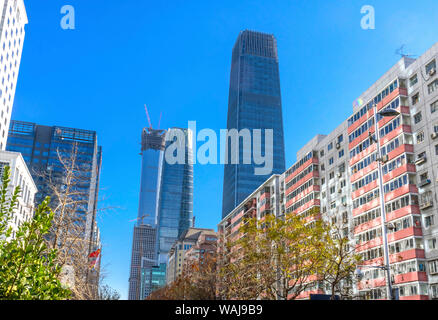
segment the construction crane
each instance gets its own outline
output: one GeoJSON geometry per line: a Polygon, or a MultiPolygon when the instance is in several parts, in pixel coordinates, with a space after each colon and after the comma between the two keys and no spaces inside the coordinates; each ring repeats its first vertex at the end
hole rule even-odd
{"type": "MultiPolygon", "coordinates": [[[[152,131],[153,128],[150,116],[148,110],[147,106],[148,105],[144,104],[146,114],[149,125],[149,127],[152,131]]],[[[160,129],[160,127],[162,116],[162,112],[160,112],[160,116],[158,124],[158,128],[156,129],[160,129]]]]}
{"type": "Polygon", "coordinates": [[[146,214],[142,216],[135,219],[128,221],[131,222],[137,221],[141,219],[142,221],[142,225],[143,223],[144,218],[150,216],[149,214],[146,214]]]}

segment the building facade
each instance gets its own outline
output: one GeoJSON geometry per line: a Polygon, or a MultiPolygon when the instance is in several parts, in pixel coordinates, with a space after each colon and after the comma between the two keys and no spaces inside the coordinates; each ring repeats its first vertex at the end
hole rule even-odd
{"type": "Polygon", "coordinates": [[[158,265],[157,258],[158,253],[157,232],[157,200],[159,192],[161,180],[161,171],[163,154],[165,147],[165,130],[155,130],[151,128],[144,128],[142,133],[141,144],[141,149],[142,161],[138,216],[136,225],[134,228],[129,283],[128,300],[141,300],[148,296],[152,291],[152,268],[158,265]]]}
{"type": "MultiPolygon", "coordinates": [[[[181,235],[184,232],[193,225],[193,152],[191,144],[191,137],[188,129],[172,128],[166,133],[170,136],[178,137],[172,133],[176,131],[184,135],[184,163],[169,164],[163,155],[161,178],[158,202],[158,212],[157,216],[158,222],[158,238],[159,264],[167,264],[167,256],[173,244],[181,235]]],[[[166,149],[176,140],[168,138],[166,142],[166,149]]]]}
{"type": "MultiPolygon", "coordinates": [[[[361,269],[363,277],[353,283],[355,297],[361,299],[387,299],[386,289],[387,281],[391,282],[394,296],[401,300],[425,300],[438,298],[438,240],[437,213],[438,171],[438,79],[436,68],[438,57],[438,43],[416,60],[404,57],[388,71],[353,103],[353,114],[329,135],[317,135],[297,152],[297,162],[280,177],[281,214],[285,212],[306,215],[313,207],[321,213],[317,217],[341,226],[343,234],[350,238],[351,244],[362,257],[361,269]],[[384,247],[379,182],[382,178],[383,202],[387,223],[386,227],[391,279],[387,279],[384,270],[374,267],[384,265],[384,247]],[[380,111],[396,110],[398,114],[387,117],[374,113],[374,108],[380,111]],[[383,177],[379,177],[378,160],[381,164],[383,177]],[[377,150],[378,146],[382,157],[378,159],[377,150]],[[378,135],[374,129],[377,121],[378,135]]],[[[240,215],[253,205],[257,209],[259,195],[248,204],[244,201],[218,225],[223,235],[236,234],[240,215]]],[[[317,282],[299,297],[305,300],[311,294],[330,293],[324,282],[317,282]]]]}
{"type": "Polygon", "coordinates": [[[167,256],[173,244],[183,232],[193,225],[193,152],[191,144],[191,131],[187,129],[171,128],[165,131],[149,129],[143,132],[142,145],[143,164],[142,170],[140,200],[137,227],[146,230],[140,239],[135,236],[143,233],[134,231],[133,248],[131,262],[131,266],[129,300],[142,300],[148,297],[152,291],[162,287],[166,284],[167,256]],[[176,138],[181,139],[178,143],[183,142],[180,146],[184,154],[182,163],[169,163],[166,159],[165,153],[168,147],[174,143],[176,138]]]}
{"type": "MultiPolygon", "coordinates": [[[[278,57],[276,40],[273,35],[245,30],[240,33],[232,51],[227,126],[228,130],[235,129],[239,132],[243,129],[249,129],[253,139],[253,129],[273,129],[273,153],[266,156],[273,156],[273,168],[272,173],[265,175],[254,175],[254,169],[257,165],[251,155],[251,164],[243,164],[243,155],[249,151],[244,145],[239,144],[239,164],[231,164],[231,146],[228,145],[228,157],[225,162],[224,173],[222,218],[226,216],[272,174],[282,174],[285,170],[283,126],[278,57]]],[[[261,150],[265,150],[265,142],[263,138],[261,150]]]]}
{"type": "Polygon", "coordinates": [[[0,0],[0,91],[0,150],[6,150],[7,135],[10,123],[15,94],[21,59],[25,34],[25,27],[28,22],[26,11],[23,0],[0,0]]]}
{"type": "Polygon", "coordinates": [[[217,234],[214,230],[190,227],[184,232],[180,236],[177,241],[175,241],[169,252],[168,256],[166,280],[167,284],[169,284],[176,280],[177,277],[181,275],[187,259],[191,260],[198,258],[198,260],[202,250],[204,250],[202,253],[216,251],[217,234]]]}
{"type": "Polygon", "coordinates": [[[27,166],[20,153],[4,151],[0,151],[0,177],[2,177],[6,166],[10,166],[10,184],[8,192],[9,196],[12,195],[16,187],[20,187],[21,190],[17,205],[12,215],[10,225],[12,228],[12,238],[14,238],[20,226],[25,222],[29,221],[33,218],[35,206],[34,205],[34,200],[37,189],[33,179],[27,167],[27,166]]]}
{"type": "Polygon", "coordinates": [[[21,153],[23,158],[26,163],[38,189],[35,199],[37,204],[42,202],[46,196],[51,196],[51,206],[55,207],[57,199],[53,192],[54,188],[62,188],[66,183],[66,175],[69,169],[75,174],[70,186],[76,192],[75,198],[79,205],[76,212],[81,219],[84,231],[84,240],[89,242],[89,249],[90,253],[100,248],[99,232],[96,220],[99,184],[102,156],[102,150],[97,141],[97,134],[93,131],[55,126],[46,126],[28,122],[11,120],[6,150],[21,153]]]}

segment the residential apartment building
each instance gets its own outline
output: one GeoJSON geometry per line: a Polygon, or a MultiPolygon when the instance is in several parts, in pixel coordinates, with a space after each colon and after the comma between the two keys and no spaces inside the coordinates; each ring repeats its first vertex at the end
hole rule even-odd
{"type": "MultiPolygon", "coordinates": [[[[232,51],[227,126],[228,131],[236,128],[239,132],[243,129],[249,129],[253,139],[253,129],[261,129],[263,134],[267,128],[273,130],[273,153],[266,156],[273,156],[273,168],[272,173],[265,175],[254,175],[254,167],[261,167],[256,163],[251,155],[251,164],[243,163],[243,157],[247,152],[252,153],[243,144],[239,144],[239,164],[231,164],[231,157],[232,153],[228,145],[228,158],[224,168],[222,219],[226,216],[272,174],[280,174],[285,171],[284,139],[279,70],[279,63],[276,38],[271,34],[246,30],[240,32],[232,51]]],[[[265,150],[265,142],[262,138],[261,145],[261,150],[265,150]]]]}
{"type": "Polygon", "coordinates": [[[218,224],[218,251],[220,255],[226,255],[228,249],[226,247],[227,242],[232,242],[237,240],[240,236],[239,230],[245,218],[254,218],[261,219],[268,214],[272,214],[278,217],[282,215],[282,208],[284,208],[284,175],[274,175],[269,178],[245,199],[218,224]]]}
{"type": "Polygon", "coordinates": [[[10,166],[10,185],[8,191],[8,195],[11,197],[16,187],[20,187],[21,190],[17,205],[11,217],[10,225],[12,228],[12,238],[14,238],[20,226],[25,222],[29,221],[33,218],[35,206],[34,205],[34,200],[37,188],[24,160],[20,153],[4,151],[0,151],[0,177],[2,177],[6,166],[10,166]]]}
{"type": "MultiPolygon", "coordinates": [[[[344,235],[350,237],[351,244],[363,259],[362,271],[364,276],[360,281],[355,281],[353,290],[359,299],[386,299],[386,283],[391,280],[394,296],[402,300],[438,299],[438,228],[437,224],[438,150],[438,79],[436,68],[438,57],[438,43],[417,59],[404,57],[356,100],[353,104],[353,114],[329,135],[317,135],[297,152],[297,162],[279,178],[283,185],[279,190],[284,190],[281,213],[285,212],[306,215],[314,208],[321,213],[315,218],[321,218],[341,226],[344,235]],[[384,270],[374,267],[384,265],[384,243],[382,233],[382,215],[380,203],[378,160],[382,168],[382,186],[387,225],[387,234],[391,279],[387,279],[384,270]],[[397,110],[398,115],[383,117],[379,111],[397,110]],[[378,159],[377,150],[379,144],[382,157],[378,159]],[[375,133],[375,120],[379,131],[375,133]],[[374,107],[379,113],[374,115],[374,107]]],[[[245,200],[225,219],[219,224],[219,231],[232,234],[237,232],[236,218],[247,204],[245,200]]],[[[299,298],[307,299],[310,294],[329,293],[325,283],[317,282],[299,298]]]]}
{"type": "Polygon", "coordinates": [[[25,27],[28,22],[26,11],[23,0],[0,0],[0,150],[6,150],[6,145],[7,137],[12,111],[17,83],[25,35],[25,27]]]}
{"type": "Polygon", "coordinates": [[[173,245],[169,252],[168,256],[166,280],[167,284],[169,284],[176,280],[176,278],[182,274],[185,265],[188,261],[199,260],[207,253],[216,253],[216,249],[217,233],[212,229],[204,229],[191,227],[185,231],[173,245]]]}
{"type": "Polygon", "coordinates": [[[38,191],[35,197],[36,204],[41,203],[47,195],[51,197],[51,206],[55,207],[58,200],[53,189],[61,190],[66,184],[67,171],[74,172],[69,189],[74,190],[75,196],[69,196],[77,201],[77,214],[83,227],[84,241],[89,242],[89,249],[90,253],[100,248],[100,237],[96,219],[98,199],[99,182],[102,158],[102,148],[98,145],[96,132],[94,131],[56,126],[46,126],[28,122],[11,120],[7,145],[7,151],[20,152],[35,182],[38,191]]]}

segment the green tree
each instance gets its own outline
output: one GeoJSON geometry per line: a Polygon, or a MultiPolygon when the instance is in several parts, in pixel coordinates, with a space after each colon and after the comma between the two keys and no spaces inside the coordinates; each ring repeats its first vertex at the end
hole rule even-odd
{"type": "Polygon", "coordinates": [[[225,270],[221,271],[227,276],[226,284],[228,293],[224,294],[229,298],[242,299],[254,299],[258,298],[280,300],[300,298],[301,293],[309,290],[318,279],[318,271],[321,265],[321,254],[324,244],[321,237],[324,233],[324,225],[318,218],[318,213],[316,212],[307,217],[292,214],[288,214],[282,218],[278,218],[271,214],[267,215],[261,219],[251,218],[244,220],[239,230],[241,237],[232,244],[230,263],[225,266],[225,270]],[[313,218],[313,223],[309,220],[313,218]]]}
{"type": "Polygon", "coordinates": [[[62,286],[58,278],[61,268],[55,263],[57,251],[48,249],[44,239],[49,233],[54,215],[49,206],[50,199],[46,198],[37,208],[32,220],[22,223],[13,237],[11,222],[21,192],[19,186],[10,193],[10,168],[6,166],[3,173],[0,194],[0,299],[7,300],[60,300],[69,298],[71,292],[62,286]]]}

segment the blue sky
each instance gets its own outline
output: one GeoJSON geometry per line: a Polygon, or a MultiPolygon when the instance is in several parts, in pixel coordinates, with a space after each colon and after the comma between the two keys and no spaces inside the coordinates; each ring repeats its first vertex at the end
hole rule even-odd
{"type": "MultiPolygon", "coordinates": [[[[198,129],[209,128],[218,131],[226,126],[231,50],[240,30],[249,29],[275,34],[278,42],[287,167],[294,164],[296,151],[318,133],[329,133],[352,113],[352,102],[400,58],[394,52],[404,43],[408,53],[420,55],[438,41],[437,29],[438,2],[434,0],[339,1],[335,0],[290,1],[230,1],[68,0],[25,1],[29,18],[12,119],[95,130],[103,150],[103,165],[101,179],[101,207],[114,207],[99,216],[103,247],[103,265],[107,274],[106,282],[127,297],[132,231],[137,212],[140,180],[140,135],[147,122],[143,104],[147,102],[153,125],[158,125],[159,113],[163,112],[161,127],[185,127],[189,120],[196,120],[198,129]],[[61,7],[68,4],[74,6],[76,15],[76,30],[64,30],[60,27],[61,7]],[[360,26],[362,5],[374,5],[376,14],[376,30],[362,30],[360,26]]],[[[194,213],[197,227],[215,228],[221,217],[223,167],[219,165],[195,165],[194,213]]]]}

